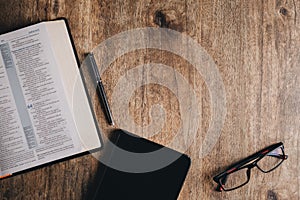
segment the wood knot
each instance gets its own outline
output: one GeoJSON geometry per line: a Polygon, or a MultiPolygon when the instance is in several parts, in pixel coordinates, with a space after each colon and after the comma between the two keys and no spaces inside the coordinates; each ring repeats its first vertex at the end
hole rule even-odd
{"type": "Polygon", "coordinates": [[[182,16],[178,15],[175,10],[157,10],[154,14],[153,19],[153,23],[162,28],[169,28],[177,31],[182,32],[183,28],[182,23],[180,20],[182,16]]]}
{"type": "Polygon", "coordinates": [[[284,16],[287,16],[288,12],[288,10],[286,8],[282,7],[279,9],[279,13],[284,16]]]}
{"type": "Polygon", "coordinates": [[[158,25],[159,27],[168,28],[169,24],[166,20],[166,16],[161,10],[157,10],[159,11],[156,11],[154,15],[155,15],[154,19],[154,23],[158,25]]]}
{"type": "Polygon", "coordinates": [[[270,190],[268,190],[267,195],[267,200],[277,200],[278,199],[276,193],[274,191],[270,190]]]}
{"type": "Polygon", "coordinates": [[[55,15],[58,15],[60,7],[60,3],[59,0],[55,0],[53,6],[53,11],[55,15]]]}

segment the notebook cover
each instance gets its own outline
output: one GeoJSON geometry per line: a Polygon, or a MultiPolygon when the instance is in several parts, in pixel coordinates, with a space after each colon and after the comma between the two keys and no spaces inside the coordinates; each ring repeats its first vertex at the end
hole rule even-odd
{"type": "MultiPolygon", "coordinates": [[[[178,158],[165,167],[154,171],[141,173],[127,172],[117,170],[105,165],[101,163],[98,176],[94,182],[96,188],[93,194],[93,199],[110,200],[124,199],[137,200],[151,200],[172,200],[177,199],[190,166],[190,158],[183,154],[155,143],[122,130],[117,130],[112,133],[110,140],[118,147],[127,151],[138,153],[144,153],[156,151],[164,147],[164,153],[160,159],[168,159],[174,156],[178,158]]],[[[116,153],[116,146],[105,153],[110,154],[111,163],[115,159],[119,159],[116,153]]]]}

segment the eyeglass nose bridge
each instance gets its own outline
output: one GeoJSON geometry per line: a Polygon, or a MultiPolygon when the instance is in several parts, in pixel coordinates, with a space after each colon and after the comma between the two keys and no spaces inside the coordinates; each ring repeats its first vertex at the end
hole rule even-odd
{"type": "Polygon", "coordinates": [[[257,167],[257,162],[259,161],[256,161],[248,165],[248,170],[250,170],[255,167],[257,167]]]}
{"type": "Polygon", "coordinates": [[[258,161],[256,161],[252,163],[247,166],[248,169],[247,172],[248,179],[250,179],[251,169],[257,167],[255,168],[259,168],[257,169],[263,172],[259,166],[257,165],[258,161]]]}
{"type": "Polygon", "coordinates": [[[255,167],[259,168],[257,166],[257,162],[254,162],[250,164],[247,166],[247,170],[246,174],[247,172],[248,182],[250,179],[251,173],[251,169],[255,167]]]}
{"type": "Polygon", "coordinates": [[[252,165],[254,166],[248,167],[247,171],[248,181],[249,181],[251,173],[251,169],[257,165],[252,165]]]}

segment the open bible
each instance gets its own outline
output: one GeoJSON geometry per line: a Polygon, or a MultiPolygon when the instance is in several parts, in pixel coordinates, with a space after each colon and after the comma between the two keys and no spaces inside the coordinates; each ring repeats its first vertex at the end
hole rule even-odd
{"type": "Polygon", "coordinates": [[[51,21],[43,22],[4,34],[0,35],[0,178],[38,166],[101,147],[101,144],[99,132],[80,73],[74,49],[71,42],[70,35],[65,20],[57,20],[51,21]]]}

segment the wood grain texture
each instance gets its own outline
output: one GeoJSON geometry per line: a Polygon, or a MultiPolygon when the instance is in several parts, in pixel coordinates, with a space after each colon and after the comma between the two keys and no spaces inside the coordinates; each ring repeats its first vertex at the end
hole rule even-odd
{"type": "MultiPolygon", "coordinates": [[[[211,112],[210,94],[203,78],[190,63],[176,55],[158,50],[141,50],[129,53],[117,59],[103,74],[103,79],[110,102],[113,89],[119,78],[134,66],[147,63],[162,63],[172,67],[184,76],[195,91],[199,102],[200,124],[196,139],[186,152],[192,158],[192,165],[179,198],[180,200],[198,199],[300,199],[300,192],[300,77],[300,32],[299,1],[279,0],[262,0],[258,1],[238,0],[233,1],[209,0],[162,1],[150,0],[140,1],[128,0],[14,0],[8,1],[0,0],[0,29],[1,33],[41,21],[64,17],[68,19],[71,31],[80,60],[84,60],[84,54],[96,47],[99,43],[123,31],[144,27],[158,27],[169,28],[190,36],[205,49],[217,65],[226,90],[227,114],[220,138],[208,156],[199,159],[199,148],[208,129],[211,112]],[[289,158],[280,168],[269,174],[265,174],[253,169],[249,184],[238,190],[226,193],[215,192],[212,177],[218,172],[234,162],[269,145],[282,140],[289,158]]],[[[0,199],[88,199],[93,191],[92,185],[96,181],[99,162],[90,154],[0,181],[0,199]]],[[[180,120],[179,103],[175,95],[166,88],[151,83],[136,90],[129,104],[130,112],[137,124],[146,125],[150,122],[149,108],[156,103],[163,105],[166,110],[166,122],[160,133],[149,138],[167,146],[182,123],[180,120]]],[[[111,128],[106,125],[100,106],[95,105],[99,123],[105,133],[111,128]]]]}

